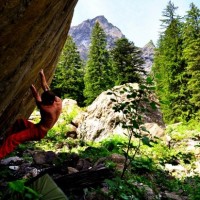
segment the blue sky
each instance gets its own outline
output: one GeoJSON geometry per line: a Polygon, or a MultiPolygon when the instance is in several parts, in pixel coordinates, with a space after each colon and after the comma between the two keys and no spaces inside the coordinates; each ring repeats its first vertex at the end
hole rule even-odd
{"type": "MultiPolygon", "coordinates": [[[[170,0],[79,0],[75,8],[73,19],[71,25],[75,26],[79,24],[88,19],[91,19],[95,17],[100,15],[104,15],[108,20],[111,23],[120,29],[124,35],[138,47],[142,47],[146,44],[152,39],[155,45],[157,42],[161,24],[160,19],[162,19],[162,12],[166,7],[169,1],[170,0]]],[[[189,9],[189,5],[193,2],[200,10],[200,0],[171,0],[174,4],[174,5],[178,7],[177,12],[180,16],[184,16],[189,9]]]]}

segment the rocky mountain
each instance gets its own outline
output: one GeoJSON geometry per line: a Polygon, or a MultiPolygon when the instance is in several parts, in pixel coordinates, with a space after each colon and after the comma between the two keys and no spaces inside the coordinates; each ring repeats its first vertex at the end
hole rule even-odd
{"type": "Polygon", "coordinates": [[[120,38],[125,37],[122,33],[119,28],[108,22],[108,20],[103,16],[98,16],[92,19],[88,19],[77,26],[73,26],[70,28],[69,35],[71,35],[73,39],[77,46],[82,58],[85,60],[87,59],[88,52],[90,43],[90,38],[92,30],[96,22],[98,21],[104,30],[106,34],[107,38],[107,47],[109,48],[113,47],[115,41],[120,38]]]}
{"type": "MultiPolygon", "coordinates": [[[[97,21],[98,21],[104,30],[106,34],[107,38],[107,48],[109,49],[113,47],[114,43],[117,39],[125,37],[125,36],[121,31],[121,30],[108,21],[104,16],[98,16],[92,19],[88,19],[84,21],[80,24],[76,26],[72,26],[69,31],[69,35],[72,36],[73,39],[77,46],[80,53],[82,59],[86,60],[87,59],[90,42],[90,38],[92,30],[96,22],[97,21]]],[[[150,71],[152,64],[153,60],[154,50],[155,47],[152,41],[148,43],[142,48],[141,49],[143,53],[142,57],[145,59],[145,67],[148,72],[150,71]]]]}
{"type": "Polygon", "coordinates": [[[147,72],[150,72],[153,62],[154,54],[155,46],[152,40],[151,40],[141,49],[143,53],[142,56],[145,61],[145,62],[144,66],[147,72]]]}

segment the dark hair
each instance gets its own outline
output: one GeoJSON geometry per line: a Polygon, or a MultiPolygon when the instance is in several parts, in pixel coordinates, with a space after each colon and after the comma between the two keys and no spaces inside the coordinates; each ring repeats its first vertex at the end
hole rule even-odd
{"type": "Polygon", "coordinates": [[[44,91],[41,96],[42,102],[42,104],[47,105],[52,105],[54,103],[55,99],[55,94],[51,91],[47,90],[49,91],[44,91]]]}

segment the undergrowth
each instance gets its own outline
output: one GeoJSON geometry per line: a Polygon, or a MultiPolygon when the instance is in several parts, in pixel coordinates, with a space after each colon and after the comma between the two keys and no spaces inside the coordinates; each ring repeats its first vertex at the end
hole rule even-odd
{"type": "MultiPolygon", "coordinates": [[[[156,199],[160,199],[159,194],[165,191],[174,192],[181,196],[187,196],[188,199],[193,200],[200,199],[200,178],[198,173],[191,176],[184,173],[178,177],[175,173],[171,173],[165,169],[165,164],[170,163],[176,165],[180,164],[191,170],[197,160],[193,151],[188,152],[185,148],[179,147],[177,144],[176,148],[170,148],[163,138],[159,139],[155,138],[155,142],[150,146],[141,144],[140,150],[133,160],[131,162],[124,175],[123,179],[120,178],[120,174],[118,171],[115,178],[110,180],[106,180],[106,182],[109,187],[109,193],[101,195],[108,199],[112,199],[113,195],[116,196],[115,199],[144,199],[147,188],[151,188],[156,195],[156,199]]],[[[70,153],[74,152],[78,153],[81,158],[90,158],[95,163],[100,158],[109,156],[115,153],[123,155],[126,151],[128,139],[125,137],[115,135],[100,142],[86,142],[76,139],[66,138],[63,132],[64,128],[58,127],[54,127],[49,135],[40,142],[28,143],[23,146],[21,145],[18,150],[23,150],[28,147],[29,148],[37,149],[42,149],[47,151],[66,152],[70,153]],[[63,143],[65,147],[59,149],[55,144],[63,143]]],[[[174,127],[171,133],[180,130],[188,131],[188,130],[185,124],[179,124],[174,127]]],[[[185,133],[184,139],[197,137],[197,131],[190,126],[190,131],[193,131],[187,136],[185,133]]],[[[180,141],[179,134],[173,134],[173,140],[180,141]]],[[[115,164],[107,161],[107,167],[115,168],[115,164]]],[[[130,143],[134,146],[138,145],[138,140],[133,139],[130,143]]],[[[97,192],[102,193],[102,191],[95,190],[97,192]]],[[[168,129],[165,133],[169,134],[168,129]]]]}
{"type": "MultiPolygon", "coordinates": [[[[96,189],[96,193],[101,193],[105,199],[126,200],[132,199],[136,200],[145,199],[148,190],[152,190],[155,195],[155,199],[161,199],[161,193],[168,192],[174,192],[178,195],[187,197],[187,199],[192,200],[200,199],[200,180],[199,173],[195,171],[196,163],[199,162],[197,151],[200,155],[200,150],[198,145],[192,149],[188,150],[186,145],[189,139],[198,140],[200,136],[200,125],[196,122],[183,123],[167,126],[164,137],[160,138],[150,138],[144,137],[138,132],[133,132],[134,137],[120,136],[114,135],[100,142],[88,142],[78,139],[74,139],[66,137],[66,133],[70,128],[69,124],[80,110],[76,108],[67,114],[63,113],[61,122],[56,124],[53,129],[49,131],[47,136],[39,142],[29,142],[19,146],[11,155],[24,155],[23,153],[19,154],[19,152],[22,152],[28,149],[38,149],[48,151],[71,153],[77,153],[82,158],[90,158],[94,163],[100,158],[109,156],[115,153],[127,157],[127,164],[122,178],[120,171],[116,171],[116,175],[115,178],[106,180],[105,181],[109,189],[108,193],[104,193],[100,190],[96,189]],[[170,164],[176,166],[180,165],[184,167],[186,171],[178,173],[166,169],[166,164],[170,164]],[[164,138],[167,134],[171,139],[170,143],[164,138]],[[127,148],[133,149],[127,152],[127,148]],[[138,150],[137,151],[136,155],[134,150],[138,150]]],[[[11,173],[9,169],[2,169],[0,177],[4,178],[11,173]]],[[[115,169],[116,165],[108,160],[105,166],[115,169]]],[[[135,118],[132,125],[136,128],[139,128],[135,118]]],[[[31,191],[33,196],[38,194],[35,194],[31,191]]],[[[122,105],[125,109],[126,104],[122,105]]],[[[25,159],[30,159],[26,157],[25,159]]]]}

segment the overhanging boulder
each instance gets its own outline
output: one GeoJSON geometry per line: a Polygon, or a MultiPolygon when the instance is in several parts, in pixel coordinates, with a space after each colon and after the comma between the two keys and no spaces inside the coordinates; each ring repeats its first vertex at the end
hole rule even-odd
{"type": "Polygon", "coordinates": [[[38,72],[43,68],[49,83],[51,82],[59,55],[66,40],[72,19],[75,6],[78,0],[15,0],[10,0],[8,1],[1,1],[0,6],[0,95],[0,125],[1,135],[5,131],[16,118],[23,117],[29,117],[35,106],[35,104],[29,89],[31,84],[35,84],[37,89],[41,90],[38,72]]]}

